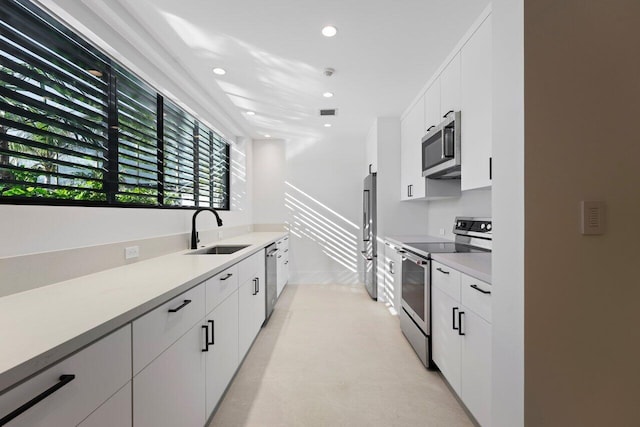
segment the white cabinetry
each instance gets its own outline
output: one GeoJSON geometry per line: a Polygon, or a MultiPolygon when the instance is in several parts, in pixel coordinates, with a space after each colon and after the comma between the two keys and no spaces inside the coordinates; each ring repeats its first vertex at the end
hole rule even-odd
{"type": "Polygon", "coordinates": [[[384,265],[383,269],[384,273],[384,289],[382,293],[379,289],[378,295],[384,295],[385,300],[391,303],[396,310],[400,310],[401,296],[401,289],[400,289],[402,277],[402,255],[397,251],[401,249],[396,247],[391,243],[385,241],[384,252],[384,265]]]}
{"type": "Polygon", "coordinates": [[[241,263],[239,267],[241,282],[239,286],[239,358],[243,359],[260,329],[265,319],[266,308],[265,287],[265,256],[264,251],[260,251],[241,263]]]}
{"type": "Polygon", "coordinates": [[[442,120],[447,113],[451,111],[457,111],[461,109],[461,56],[458,52],[443,70],[439,78],[440,84],[440,102],[439,119],[442,120]]]}
{"type": "Polygon", "coordinates": [[[277,248],[278,249],[277,256],[276,268],[277,278],[277,296],[279,297],[282,291],[286,285],[288,281],[289,273],[289,236],[283,238],[276,242],[277,248]]]}
{"type": "MultiPolygon", "coordinates": [[[[76,426],[129,382],[131,377],[131,327],[127,325],[48,369],[0,396],[0,419],[4,418],[37,396],[57,385],[62,385],[57,390],[10,421],[6,425],[11,427],[64,426],[76,426]]],[[[102,416],[125,420],[123,426],[131,425],[131,408],[129,396],[125,414],[114,413],[114,406],[109,405],[104,408],[102,416]]]]}
{"type": "Polygon", "coordinates": [[[133,378],[134,422],[135,427],[172,427],[176,426],[191,427],[202,427],[205,422],[205,354],[203,350],[206,344],[206,332],[200,321],[181,337],[133,378]]]}
{"type": "Polygon", "coordinates": [[[125,386],[120,389],[117,393],[108,400],[79,425],[79,427],[95,427],[132,426],[132,386],[130,381],[125,386]]]}
{"type": "Polygon", "coordinates": [[[492,341],[491,318],[491,286],[433,260],[432,269],[432,317],[433,321],[432,336],[432,357],[444,376],[479,423],[483,427],[491,426],[491,349],[492,341]]]}
{"type": "MultiPolygon", "coordinates": [[[[418,142],[421,143],[421,139],[432,126],[437,126],[442,121],[441,112],[441,106],[440,79],[436,79],[426,91],[424,97],[424,122],[422,132],[418,142]]],[[[420,153],[420,159],[421,157],[421,151],[420,153]]]]}
{"type": "Polygon", "coordinates": [[[424,96],[411,109],[401,122],[401,200],[409,200],[423,198],[425,195],[425,181],[422,175],[421,152],[421,139],[424,135],[424,96]]]}
{"type": "Polygon", "coordinates": [[[491,185],[490,167],[492,147],[492,40],[491,15],[481,25],[461,49],[461,83],[462,137],[461,141],[462,159],[462,178],[461,186],[463,190],[486,187],[491,185]]]}
{"type": "Polygon", "coordinates": [[[378,137],[377,126],[373,126],[367,136],[366,143],[366,155],[367,173],[376,172],[378,171],[377,151],[378,137]]]}
{"type": "Polygon", "coordinates": [[[238,349],[238,337],[239,311],[238,291],[237,287],[228,297],[206,316],[206,321],[208,325],[209,344],[207,347],[209,351],[205,353],[206,363],[206,415],[211,414],[217,405],[226,387],[231,380],[239,364],[238,349]]]}

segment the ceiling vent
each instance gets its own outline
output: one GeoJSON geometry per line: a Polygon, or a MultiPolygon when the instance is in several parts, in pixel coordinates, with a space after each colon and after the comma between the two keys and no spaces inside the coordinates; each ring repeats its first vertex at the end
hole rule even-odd
{"type": "Polygon", "coordinates": [[[337,109],[321,109],[320,112],[320,116],[336,116],[337,114],[337,109]]]}

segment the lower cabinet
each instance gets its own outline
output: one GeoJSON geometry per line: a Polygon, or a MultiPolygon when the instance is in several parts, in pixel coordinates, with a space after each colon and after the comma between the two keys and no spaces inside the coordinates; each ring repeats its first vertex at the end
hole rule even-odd
{"type": "Polygon", "coordinates": [[[129,381],[127,384],[101,406],[79,425],[79,427],[99,427],[132,426],[132,385],[129,381]]]}
{"type": "Polygon", "coordinates": [[[491,357],[492,353],[491,300],[491,285],[475,279],[434,261],[431,270],[443,272],[443,275],[432,274],[432,358],[452,387],[481,426],[486,427],[491,426],[491,357]]]}
{"type": "MultiPolygon", "coordinates": [[[[42,426],[53,427],[76,426],[96,411],[101,419],[111,418],[125,420],[122,426],[131,425],[131,411],[130,396],[119,396],[125,401],[123,405],[109,405],[110,398],[131,380],[131,326],[127,325],[103,338],[0,396],[0,425],[32,427],[42,426]],[[18,414],[16,410],[47,391],[54,391],[38,402],[27,406],[26,410],[18,414]],[[119,414],[121,406],[125,406],[127,413],[119,414]]],[[[101,425],[89,423],[86,425],[101,425]]]]}
{"type": "Polygon", "coordinates": [[[205,406],[205,352],[207,336],[203,318],[185,334],[133,378],[133,418],[135,427],[173,427],[177,426],[186,427],[202,427],[206,421],[205,406]]]}
{"type": "Polygon", "coordinates": [[[387,301],[392,304],[395,310],[399,310],[401,305],[401,291],[402,269],[402,254],[398,252],[401,249],[386,241],[384,248],[384,265],[383,270],[384,274],[383,287],[383,293],[387,301]]]}
{"type": "Polygon", "coordinates": [[[279,297],[281,293],[286,285],[288,281],[289,273],[289,236],[283,238],[276,242],[277,248],[278,249],[277,256],[276,268],[277,278],[277,296],[279,297]]]}
{"type": "Polygon", "coordinates": [[[264,264],[261,264],[263,267],[254,273],[254,277],[249,279],[239,286],[239,342],[238,346],[239,358],[242,359],[248,350],[259,331],[265,319],[266,312],[265,279],[265,273],[264,264]]]}
{"type": "Polygon", "coordinates": [[[239,334],[239,307],[238,292],[237,290],[206,316],[206,321],[209,328],[207,332],[210,336],[208,350],[205,354],[206,364],[206,411],[207,417],[215,409],[228,384],[231,380],[239,364],[238,346],[239,334]]]}

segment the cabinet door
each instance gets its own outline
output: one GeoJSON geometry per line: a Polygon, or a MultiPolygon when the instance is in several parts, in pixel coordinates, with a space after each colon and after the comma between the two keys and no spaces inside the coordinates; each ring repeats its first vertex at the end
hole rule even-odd
{"type": "Polygon", "coordinates": [[[218,403],[223,393],[233,376],[239,364],[238,351],[238,292],[237,290],[207,315],[206,320],[209,325],[209,334],[213,344],[209,346],[209,351],[205,353],[206,363],[206,415],[211,414],[218,403]]]}
{"type": "Polygon", "coordinates": [[[258,334],[266,318],[266,273],[264,263],[255,274],[255,280],[257,280],[256,293],[254,296],[254,337],[258,334]]]}
{"type": "Polygon", "coordinates": [[[3,418],[52,387],[61,386],[53,393],[13,419],[7,425],[11,427],[25,427],[74,426],[81,422],[129,381],[131,377],[131,325],[127,325],[103,338],[8,391],[0,396],[0,418],[3,418]],[[75,376],[61,378],[63,376],[75,376]]]}
{"type": "Polygon", "coordinates": [[[459,394],[467,407],[482,426],[487,427],[491,425],[491,382],[492,332],[491,325],[463,305],[460,309],[464,312],[462,324],[464,335],[462,342],[461,375],[461,390],[459,394]]]}
{"type": "Polygon", "coordinates": [[[424,135],[424,98],[421,98],[413,107],[401,122],[401,200],[410,200],[424,197],[425,193],[424,179],[422,175],[421,139],[424,135]]]}
{"type": "Polygon", "coordinates": [[[134,423],[135,427],[165,427],[202,427],[205,423],[205,354],[203,350],[205,343],[205,331],[202,327],[204,318],[199,322],[151,363],[133,378],[134,423]]]}
{"type": "Polygon", "coordinates": [[[461,186],[463,190],[486,187],[491,185],[490,172],[490,163],[492,144],[492,48],[491,17],[489,16],[463,47],[461,51],[461,134],[462,169],[461,186]]]}
{"type": "Polygon", "coordinates": [[[440,117],[442,120],[449,111],[458,111],[461,107],[461,64],[460,55],[458,52],[444,69],[440,76],[440,117]]]}
{"type": "Polygon", "coordinates": [[[433,83],[427,90],[424,97],[424,112],[425,116],[424,121],[424,125],[421,137],[425,135],[427,130],[432,126],[436,126],[442,121],[441,112],[441,105],[440,80],[436,79],[433,83]]]}
{"type": "Polygon", "coordinates": [[[393,246],[385,245],[384,254],[384,285],[385,299],[392,303],[395,310],[399,310],[400,306],[401,294],[400,289],[402,260],[401,256],[393,246]]]}
{"type": "Polygon", "coordinates": [[[432,358],[439,368],[453,389],[460,395],[461,383],[461,337],[453,327],[458,327],[458,312],[460,309],[458,302],[437,288],[432,288],[432,358]]]}
{"type": "Polygon", "coordinates": [[[239,323],[238,356],[240,361],[244,358],[255,336],[254,318],[255,294],[255,282],[251,279],[242,284],[239,288],[238,292],[239,308],[239,323]]]}
{"type": "Polygon", "coordinates": [[[120,427],[132,426],[132,386],[130,381],[127,384],[82,422],[78,427],[111,427],[115,426],[120,427]]]}

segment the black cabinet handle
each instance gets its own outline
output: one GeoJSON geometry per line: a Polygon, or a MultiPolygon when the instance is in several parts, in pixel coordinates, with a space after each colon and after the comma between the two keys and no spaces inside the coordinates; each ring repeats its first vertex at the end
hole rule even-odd
{"type": "Polygon", "coordinates": [[[426,131],[427,133],[432,129],[436,127],[437,126],[433,125],[429,127],[426,131]]]}
{"type": "Polygon", "coordinates": [[[168,309],[169,313],[173,313],[177,312],[192,302],[191,300],[187,300],[185,299],[183,303],[179,306],[173,309],[168,309]]]}
{"type": "Polygon", "coordinates": [[[484,290],[477,286],[478,285],[472,284],[474,285],[470,285],[470,287],[484,294],[491,294],[491,291],[484,290]]]}
{"type": "Polygon", "coordinates": [[[257,278],[255,279],[256,283],[256,294],[258,294],[260,290],[259,283],[259,278],[257,278]]]}
{"type": "Polygon", "coordinates": [[[67,384],[75,379],[75,375],[71,374],[67,374],[59,376],[59,382],[54,385],[43,392],[7,415],[0,419],[0,426],[3,426],[11,421],[34,406],[67,384]]]}
{"type": "Polygon", "coordinates": [[[207,344],[211,345],[215,345],[215,321],[213,320],[208,320],[208,322],[211,326],[211,341],[207,344]]]}
{"type": "Polygon", "coordinates": [[[225,277],[220,278],[220,281],[224,281],[230,278],[230,276],[231,278],[233,274],[232,273],[228,273],[225,277]]]}
{"type": "Polygon", "coordinates": [[[288,260],[283,263],[286,265],[287,265],[289,261],[288,260]]]}
{"type": "Polygon", "coordinates": [[[205,333],[205,338],[204,342],[205,346],[202,350],[202,352],[208,352],[209,350],[209,346],[210,344],[208,340],[209,335],[208,330],[208,325],[202,325],[202,329],[204,329],[205,333]]]}
{"type": "Polygon", "coordinates": [[[253,279],[252,279],[254,286],[252,294],[253,295],[255,296],[257,292],[256,291],[256,283],[257,279],[255,278],[253,279]]]}
{"type": "Polygon", "coordinates": [[[403,254],[407,252],[404,250],[398,250],[397,253],[399,254],[403,254]]]}
{"type": "Polygon", "coordinates": [[[369,164],[368,169],[369,174],[373,173],[372,172],[372,164],[369,164]]]}
{"type": "Polygon", "coordinates": [[[454,110],[449,110],[444,116],[443,114],[443,118],[447,118],[448,115],[454,112],[454,110]]]}
{"type": "Polygon", "coordinates": [[[453,307],[452,310],[452,329],[455,330],[459,330],[459,326],[457,327],[455,326],[456,316],[456,311],[460,310],[459,309],[458,307],[453,307]]]}
{"type": "Polygon", "coordinates": [[[489,179],[492,180],[492,157],[490,157],[489,160],[489,179]]]}
{"type": "Polygon", "coordinates": [[[462,336],[466,335],[465,334],[462,329],[462,316],[466,313],[462,311],[459,311],[458,314],[458,335],[462,336]]]}
{"type": "Polygon", "coordinates": [[[448,275],[451,273],[448,271],[446,271],[442,269],[439,267],[437,268],[436,269],[436,270],[444,274],[448,275]]]}

